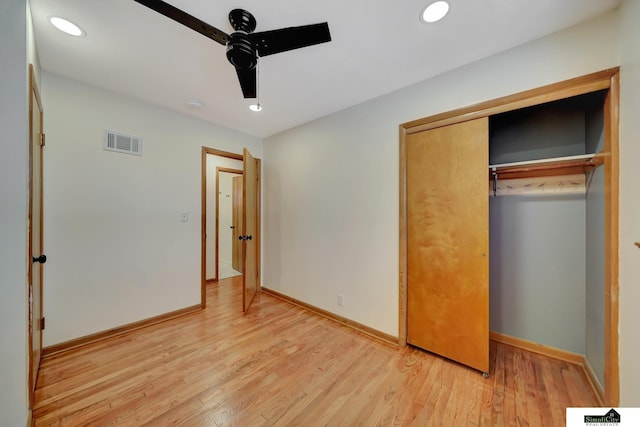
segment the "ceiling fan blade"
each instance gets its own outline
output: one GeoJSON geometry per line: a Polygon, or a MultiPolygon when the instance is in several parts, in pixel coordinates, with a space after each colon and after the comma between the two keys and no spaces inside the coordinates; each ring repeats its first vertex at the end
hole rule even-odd
{"type": "Polygon", "coordinates": [[[135,1],[193,30],[223,45],[227,44],[229,37],[227,34],[191,15],[161,0],[133,0],[135,1]]]}
{"type": "Polygon", "coordinates": [[[242,69],[236,68],[237,75],[241,86],[244,98],[256,98],[257,91],[257,87],[256,68],[248,69],[242,69]]]}
{"type": "Polygon", "coordinates": [[[256,47],[259,56],[261,57],[300,48],[331,41],[328,23],[323,23],[294,27],[285,28],[274,30],[249,34],[250,38],[256,47]]]}

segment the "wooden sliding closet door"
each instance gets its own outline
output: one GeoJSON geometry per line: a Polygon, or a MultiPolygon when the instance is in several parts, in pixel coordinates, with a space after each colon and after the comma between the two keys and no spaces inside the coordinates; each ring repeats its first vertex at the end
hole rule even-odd
{"type": "Polygon", "coordinates": [[[407,298],[407,341],[411,344],[487,373],[489,372],[489,321],[488,202],[488,118],[475,120],[420,132],[406,136],[407,180],[407,251],[408,255],[407,298]]]}

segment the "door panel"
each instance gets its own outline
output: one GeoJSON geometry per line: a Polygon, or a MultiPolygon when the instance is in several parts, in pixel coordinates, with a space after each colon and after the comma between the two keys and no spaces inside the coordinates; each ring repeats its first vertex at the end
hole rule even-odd
{"type": "Polygon", "coordinates": [[[243,228],[243,176],[237,176],[232,178],[232,223],[233,227],[232,238],[232,268],[237,271],[243,273],[243,266],[242,245],[238,238],[243,228]]]}
{"type": "Polygon", "coordinates": [[[244,238],[243,243],[243,312],[248,310],[253,299],[258,290],[258,261],[257,252],[259,239],[258,232],[258,196],[259,176],[256,159],[249,152],[245,147],[244,152],[243,173],[244,179],[243,198],[244,214],[242,232],[244,238]]]}
{"type": "Polygon", "coordinates": [[[42,340],[41,320],[43,316],[42,301],[42,274],[43,262],[33,262],[33,258],[37,258],[44,254],[43,245],[43,211],[42,207],[43,195],[42,173],[43,169],[43,138],[42,133],[43,113],[32,69],[30,69],[30,165],[29,240],[30,249],[29,254],[29,308],[29,339],[30,355],[29,380],[31,404],[33,405],[33,397],[41,358],[42,340]]]}
{"type": "Polygon", "coordinates": [[[408,343],[485,372],[489,372],[488,237],[488,198],[487,191],[488,141],[488,118],[475,120],[416,133],[407,137],[407,250],[408,254],[407,325],[408,343]]]}

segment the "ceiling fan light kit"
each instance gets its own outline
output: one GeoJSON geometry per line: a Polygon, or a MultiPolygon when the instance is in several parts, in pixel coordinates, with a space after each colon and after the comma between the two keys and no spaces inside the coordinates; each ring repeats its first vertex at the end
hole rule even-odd
{"type": "Polygon", "coordinates": [[[421,16],[422,21],[428,23],[433,23],[438,21],[442,19],[446,16],[449,11],[450,6],[448,2],[443,0],[430,3],[423,11],[421,16]]]}
{"type": "Polygon", "coordinates": [[[261,57],[331,41],[330,31],[327,23],[300,26],[255,33],[257,23],[252,14],[245,10],[235,9],[229,13],[229,20],[234,32],[229,35],[224,32],[173,6],[161,0],[133,0],[225,46],[227,59],[235,68],[244,98],[257,98],[257,81],[256,70],[259,56],[261,57]]]}

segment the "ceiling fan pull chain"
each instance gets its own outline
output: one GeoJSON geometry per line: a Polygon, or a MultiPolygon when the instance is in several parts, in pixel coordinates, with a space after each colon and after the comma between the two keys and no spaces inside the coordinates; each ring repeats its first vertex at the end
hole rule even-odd
{"type": "Polygon", "coordinates": [[[257,111],[261,111],[262,107],[260,101],[260,65],[259,62],[256,66],[256,86],[257,106],[257,111]]]}

